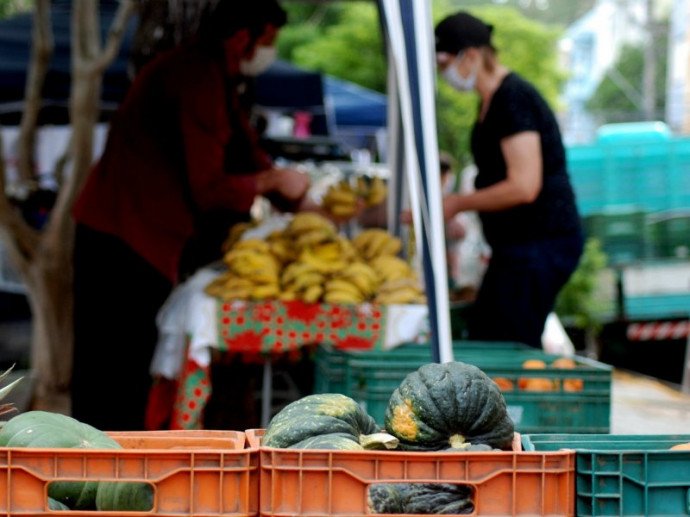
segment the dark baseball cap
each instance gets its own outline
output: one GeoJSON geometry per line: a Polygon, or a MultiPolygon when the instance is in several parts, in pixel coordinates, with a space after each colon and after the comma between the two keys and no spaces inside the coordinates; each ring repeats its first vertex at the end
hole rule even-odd
{"type": "Polygon", "coordinates": [[[491,41],[491,35],[493,30],[493,26],[485,23],[479,19],[465,12],[462,11],[445,18],[436,25],[435,33],[436,52],[444,52],[455,54],[467,48],[471,47],[492,46],[491,41]]]}

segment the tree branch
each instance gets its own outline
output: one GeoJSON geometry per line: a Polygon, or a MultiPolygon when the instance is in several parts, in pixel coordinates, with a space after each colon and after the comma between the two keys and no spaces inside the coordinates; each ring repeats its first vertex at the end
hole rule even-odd
{"type": "Polygon", "coordinates": [[[13,263],[21,273],[25,275],[38,247],[39,239],[38,233],[29,226],[20,216],[15,208],[9,201],[5,192],[5,162],[2,153],[2,135],[0,131],[0,237],[6,244],[13,263]]]}
{"type": "Polygon", "coordinates": [[[136,12],[136,6],[134,0],[121,0],[118,10],[109,30],[107,40],[103,51],[95,63],[96,72],[103,73],[115,58],[121,46],[127,24],[132,15],[136,12]]]}
{"type": "Polygon", "coordinates": [[[25,102],[21,122],[19,135],[18,158],[19,178],[25,183],[35,182],[34,158],[36,129],[38,118],[42,103],[41,91],[43,86],[53,52],[54,46],[51,21],[51,11],[50,0],[36,0],[33,19],[31,58],[25,88],[25,102]]]}

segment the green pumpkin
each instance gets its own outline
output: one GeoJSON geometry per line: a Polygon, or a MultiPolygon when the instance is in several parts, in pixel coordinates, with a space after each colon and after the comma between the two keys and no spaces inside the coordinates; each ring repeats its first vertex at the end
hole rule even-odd
{"type": "MultiPolygon", "coordinates": [[[[117,449],[122,447],[117,442],[98,429],[65,415],[42,411],[29,411],[17,415],[4,424],[0,432],[0,447],[52,448],[81,448],[117,449]]],[[[96,493],[98,486],[98,482],[51,482],[48,486],[48,493],[49,497],[66,505],[73,510],[91,510],[96,509],[95,504],[96,493]]]]}
{"type": "MultiPolygon", "coordinates": [[[[29,411],[17,415],[3,425],[0,431],[0,447],[102,449],[120,449],[121,445],[105,433],[89,425],[65,415],[42,411],[29,411]]],[[[148,483],[56,481],[48,484],[49,505],[53,504],[50,499],[63,504],[73,510],[152,510],[153,489],[148,483]]]]}
{"type": "Polygon", "coordinates": [[[469,444],[485,444],[492,448],[510,449],[514,433],[513,423],[508,415],[504,398],[494,382],[477,367],[461,362],[452,362],[443,364],[432,363],[424,365],[407,376],[395,390],[390,398],[384,419],[386,430],[400,440],[400,448],[408,450],[440,450],[450,448],[464,448],[469,444]]]}
{"type": "Polygon", "coordinates": [[[289,404],[273,417],[266,429],[261,445],[278,448],[314,448],[362,450],[359,437],[377,432],[378,428],[374,420],[352,398],[339,394],[318,394],[307,396],[289,404]]]}
{"type": "Polygon", "coordinates": [[[48,501],[48,509],[51,510],[61,510],[63,511],[70,510],[70,508],[61,502],[56,500],[49,497],[47,501],[48,501]]]}
{"type": "Polygon", "coordinates": [[[378,514],[469,514],[474,513],[473,490],[472,486],[443,483],[381,483],[368,486],[368,505],[371,513],[378,514]]]}
{"type": "Polygon", "coordinates": [[[153,488],[150,484],[141,482],[101,482],[98,486],[96,497],[96,508],[100,511],[149,511],[153,510],[154,496],[153,488]]]}

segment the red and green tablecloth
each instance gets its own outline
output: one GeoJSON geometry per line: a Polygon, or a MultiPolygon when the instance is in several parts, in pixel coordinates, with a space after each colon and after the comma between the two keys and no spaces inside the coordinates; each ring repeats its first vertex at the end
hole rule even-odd
{"type": "MultiPolygon", "coordinates": [[[[299,301],[282,301],[272,300],[260,302],[233,301],[217,303],[217,319],[218,341],[215,348],[229,354],[241,354],[245,362],[263,362],[272,356],[285,354],[298,356],[302,347],[309,345],[328,344],[339,349],[380,349],[384,347],[389,307],[375,304],[348,305],[310,304],[299,301]]],[[[147,428],[161,428],[164,424],[171,429],[195,429],[201,427],[203,411],[211,395],[211,383],[209,367],[200,365],[191,354],[186,354],[180,377],[174,381],[157,379],[151,392],[147,428]]]]}

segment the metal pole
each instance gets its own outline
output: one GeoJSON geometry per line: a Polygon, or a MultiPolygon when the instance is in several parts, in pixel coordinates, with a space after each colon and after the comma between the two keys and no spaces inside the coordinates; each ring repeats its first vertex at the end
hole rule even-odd
{"type": "Polygon", "coordinates": [[[271,417],[272,401],[272,364],[270,358],[265,360],[263,371],[261,411],[261,427],[265,429],[267,427],[271,417]]]}

